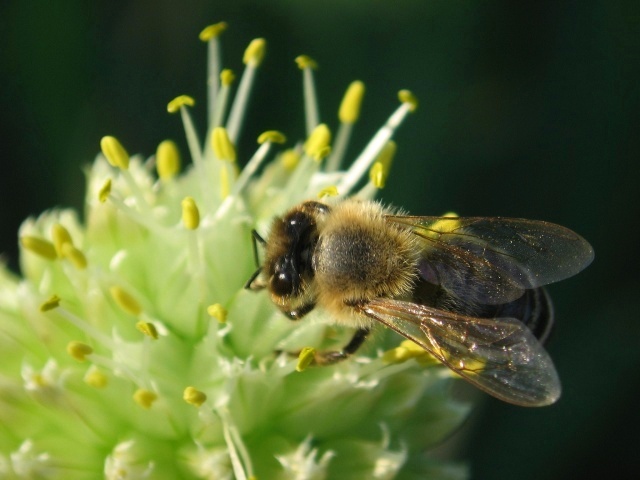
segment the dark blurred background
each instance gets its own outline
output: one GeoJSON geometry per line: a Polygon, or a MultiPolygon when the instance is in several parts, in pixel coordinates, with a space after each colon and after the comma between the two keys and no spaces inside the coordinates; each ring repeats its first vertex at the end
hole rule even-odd
{"type": "Polygon", "coordinates": [[[178,94],[189,93],[201,102],[193,112],[203,132],[205,123],[205,47],[196,37],[206,24],[226,20],[231,27],[223,36],[225,66],[241,71],[240,55],[252,37],[266,37],[269,50],[253,97],[251,119],[239,148],[245,159],[254,149],[258,132],[276,128],[297,139],[304,133],[300,76],[292,60],[302,52],[318,60],[317,80],[322,120],[336,126],[335,113],[346,85],[358,78],[368,86],[363,113],[350,152],[354,155],[396,106],[396,90],[409,87],[421,100],[421,107],[397,133],[398,154],[384,199],[418,214],[439,214],[452,209],[462,215],[513,216],[551,220],[578,231],[594,245],[597,260],[576,278],[551,287],[557,310],[557,328],[548,347],[564,381],[564,395],[556,406],[525,410],[487,398],[470,421],[461,458],[470,458],[474,479],[559,480],[569,478],[631,478],[637,476],[640,420],[637,407],[640,391],[639,173],[640,131],[638,78],[640,12],[636,1],[527,2],[466,2],[407,0],[402,2],[325,0],[321,2],[236,0],[175,2],[165,0],[32,2],[13,1],[0,4],[0,108],[2,113],[0,191],[0,254],[14,270],[17,264],[16,233],[21,220],[54,206],[82,207],[85,180],[81,168],[93,160],[103,134],[116,135],[131,153],[152,154],[160,140],[174,137],[187,155],[180,119],[166,113],[166,102],[178,94]]]}

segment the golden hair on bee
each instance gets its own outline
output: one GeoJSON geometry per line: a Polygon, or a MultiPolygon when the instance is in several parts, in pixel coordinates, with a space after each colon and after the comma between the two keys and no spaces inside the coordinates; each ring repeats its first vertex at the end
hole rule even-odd
{"type": "Polygon", "coordinates": [[[400,215],[376,202],[347,199],[333,206],[314,201],[303,202],[274,220],[266,240],[253,231],[256,258],[258,241],[265,248],[264,261],[247,283],[246,288],[268,290],[274,304],[292,320],[299,320],[318,306],[330,320],[356,328],[352,339],[342,350],[316,353],[315,364],[329,364],[346,359],[358,350],[375,324],[382,324],[417,344],[466,380],[494,396],[511,403],[527,406],[542,406],[555,402],[560,394],[560,382],[552,360],[542,346],[553,322],[553,306],[543,286],[575,275],[593,260],[593,250],[587,241],[569,229],[548,222],[494,217],[422,217],[400,215]]]}

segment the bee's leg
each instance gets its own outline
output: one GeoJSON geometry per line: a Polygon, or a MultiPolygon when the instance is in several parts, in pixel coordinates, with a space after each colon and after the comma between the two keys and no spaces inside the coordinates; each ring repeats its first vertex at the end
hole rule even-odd
{"type": "Polygon", "coordinates": [[[320,365],[329,365],[337,363],[346,359],[357,351],[362,345],[368,336],[371,330],[370,328],[358,328],[354,335],[347,345],[342,350],[336,351],[328,351],[315,353],[315,364],[320,365]]]}
{"type": "Polygon", "coordinates": [[[311,301],[298,307],[292,310],[282,311],[289,319],[294,321],[299,320],[314,309],[316,305],[315,301],[311,301]]]}

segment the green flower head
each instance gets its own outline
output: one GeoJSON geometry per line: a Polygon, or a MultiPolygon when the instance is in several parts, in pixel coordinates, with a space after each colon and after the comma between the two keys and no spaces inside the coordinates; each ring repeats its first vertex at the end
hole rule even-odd
{"type": "Polygon", "coordinates": [[[448,398],[449,370],[424,366],[423,357],[409,347],[396,347],[399,339],[381,331],[363,352],[333,366],[305,368],[305,354],[298,359],[289,354],[310,346],[320,349],[344,341],[350,333],[323,321],[322,312],[314,312],[310,321],[292,322],[276,311],[268,296],[242,288],[255,269],[250,230],[267,231],[272,218],[302,200],[327,195],[372,198],[384,184],[395,149],[391,136],[418,103],[408,91],[400,92],[400,104],[353,162],[343,162],[351,130],[358,118],[365,85],[357,80],[349,86],[339,110],[339,126],[333,142],[330,128],[319,120],[313,78],[314,61],[304,55],[296,60],[303,76],[307,139],[289,143],[282,133],[270,131],[260,135],[258,148],[250,158],[237,158],[236,146],[249,110],[250,93],[266,51],[265,39],[255,39],[246,50],[242,75],[235,90],[233,72],[220,69],[219,42],[225,23],[207,27],[200,35],[209,48],[208,107],[209,123],[204,141],[197,133],[188,110],[196,105],[191,97],[179,96],[168,104],[168,111],[181,115],[193,164],[182,169],[179,151],[172,141],[163,141],[152,157],[131,156],[114,136],[101,139],[101,152],[87,172],[86,212],[83,220],[72,210],[56,209],[26,221],[20,230],[22,278],[0,268],[0,349],[4,354],[0,370],[0,477],[12,479],[143,479],[387,479],[464,478],[465,468],[430,460],[424,452],[450,434],[464,419],[468,408],[448,398]]]}

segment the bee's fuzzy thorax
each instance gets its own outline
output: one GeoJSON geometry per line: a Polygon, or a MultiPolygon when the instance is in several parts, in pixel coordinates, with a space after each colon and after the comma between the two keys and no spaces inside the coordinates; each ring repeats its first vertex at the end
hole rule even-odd
{"type": "Polygon", "coordinates": [[[347,200],[335,206],[325,220],[313,258],[318,301],[338,322],[353,318],[352,310],[346,305],[379,297],[400,298],[410,291],[416,274],[417,252],[414,238],[407,230],[399,228],[387,221],[385,217],[389,212],[377,202],[351,200],[347,200]],[[345,316],[345,310],[349,310],[349,314],[345,316]]]}

